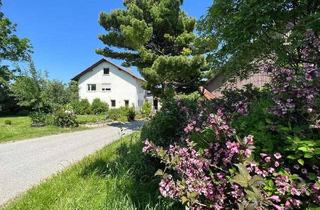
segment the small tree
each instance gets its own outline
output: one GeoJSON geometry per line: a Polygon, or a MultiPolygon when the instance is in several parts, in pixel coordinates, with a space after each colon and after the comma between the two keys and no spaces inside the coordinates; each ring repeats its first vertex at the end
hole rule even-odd
{"type": "Polygon", "coordinates": [[[151,113],[152,109],[152,107],[151,102],[150,104],[147,100],[143,105],[141,109],[141,113],[146,117],[149,117],[151,113]]]}
{"type": "Polygon", "coordinates": [[[72,80],[68,85],[67,90],[67,91],[69,98],[69,102],[76,101],[80,100],[79,99],[79,91],[78,82],[72,80]]]}
{"type": "Polygon", "coordinates": [[[100,100],[101,99],[96,98],[96,100],[95,98],[91,105],[91,109],[94,114],[102,114],[107,112],[108,110],[108,104],[105,103],[100,100]]]}
{"type": "Polygon", "coordinates": [[[62,82],[57,80],[46,80],[43,89],[41,90],[43,95],[46,100],[46,103],[48,107],[50,110],[48,111],[54,111],[61,108],[63,106],[69,102],[70,102],[70,96],[67,89],[66,85],[62,82]]]}
{"type": "Polygon", "coordinates": [[[46,105],[47,105],[47,101],[42,91],[44,89],[45,83],[45,79],[41,74],[39,71],[37,71],[33,63],[31,62],[27,73],[23,75],[17,77],[11,88],[12,95],[15,97],[18,102],[19,107],[20,106],[29,108],[33,110],[39,110],[47,108],[46,105]]]}

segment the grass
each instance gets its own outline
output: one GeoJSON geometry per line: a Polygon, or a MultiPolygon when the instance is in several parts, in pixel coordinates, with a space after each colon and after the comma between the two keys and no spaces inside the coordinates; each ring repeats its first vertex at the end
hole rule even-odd
{"type": "Polygon", "coordinates": [[[91,123],[102,122],[106,121],[106,115],[78,115],[77,117],[77,121],[81,124],[91,123]]]}
{"type": "Polygon", "coordinates": [[[100,210],[122,210],[145,209],[180,209],[179,207],[160,197],[158,193],[158,178],[153,176],[155,170],[151,165],[146,163],[145,157],[141,151],[141,146],[139,142],[139,133],[135,133],[120,140],[108,146],[71,167],[30,190],[21,197],[8,204],[4,209],[9,210],[44,210],[48,209],[53,210],[89,209],[100,210]]]}
{"type": "Polygon", "coordinates": [[[28,117],[1,117],[0,120],[0,143],[1,143],[14,140],[21,140],[35,137],[39,137],[49,135],[61,133],[77,131],[87,129],[83,127],[73,128],[62,128],[54,126],[35,127],[31,127],[31,119],[28,117]],[[12,124],[10,125],[6,125],[5,122],[6,120],[10,120],[12,124]]]}

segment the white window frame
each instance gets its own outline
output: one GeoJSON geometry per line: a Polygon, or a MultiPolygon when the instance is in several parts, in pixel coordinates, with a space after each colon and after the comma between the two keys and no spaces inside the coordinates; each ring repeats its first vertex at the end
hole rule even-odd
{"type": "Polygon", "coordinates": [[[87,91],[89,92],[93,92],[97,91],[97,84],[87,84],[87,91]],[[93,90],[93,88],[91,87],[95,86],[95,90],[93,90]]]}

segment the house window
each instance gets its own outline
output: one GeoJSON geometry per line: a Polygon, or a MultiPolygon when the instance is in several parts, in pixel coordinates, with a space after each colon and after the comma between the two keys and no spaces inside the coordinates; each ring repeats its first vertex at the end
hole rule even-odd
{"type": "Polygon", "coordinates": [[[109,75],[110,73],[110,69],[108,68],[104,68],[103,71],[104,71],[104,75],[109,75]]]}
{"type": "Polygon", "coordinates": [[[111,100],[111,107],[116,107],[116,100],[111,100]]]}
{"type": "Polygon", "coordinates": [[[109,83],[103,83],[102,86],[102,90],[103,92],[110,91],[111,91],[111,84],[109,83]]]}
{"type": "Polygon", "coordinates": [[[125,107],[129,107],[129,100],[125,100],[125,107]]]}
{"type": "Polygon", "coordinates": [[[88,84],[88,91],[96,91],[96,84],[88,84]]]}

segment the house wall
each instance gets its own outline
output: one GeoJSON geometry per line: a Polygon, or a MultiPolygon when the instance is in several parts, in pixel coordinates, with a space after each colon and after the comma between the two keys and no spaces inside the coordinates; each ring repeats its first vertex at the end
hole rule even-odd
{"type": "Polygon", "coordinates": [[[79,95],[80,99],[87,99],[91,103],[96,98],[100,99],[108,104],[110,108],[118,108],[125,105],[125,100],[129,100],[129,106],[134,105],[137,109],[142,106],[146,92],[141,86],[141,81],[137,79],[125,72],[119,69],[110,63],[104,62],[92,69],[93,70],[80,77],[78,82],[79,88],[79,95]],[[102,84],[106,84],[110,82],[111,91],[102,91],[102,84]],[[96,84],[96,91],[88,91],[88,84],[96,84]],[[110,70],[109,75],[104,75],[103,68],[109,68],[110,70]],[[116,107],[111,107],[111,100],[116,100],[116,107]]]}

